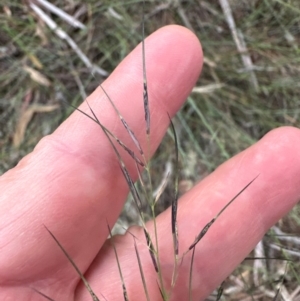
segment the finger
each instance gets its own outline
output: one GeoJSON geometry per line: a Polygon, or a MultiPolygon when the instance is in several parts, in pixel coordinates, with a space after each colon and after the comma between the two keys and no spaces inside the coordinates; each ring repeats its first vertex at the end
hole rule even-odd
{"type": "MultiPolygon", "coordinates": [[[[194,265],[194,273],[192,287],[193,300],[203,300],[251,251],[267,230],[296,204],[300,196],[300,129],[286,127],[272,131],[257,143],[225,163],[180,199],[178,213],[179,243],[181,254],[188,249],[202,229],[242,188],[258,175],[260,176],[226,210],[213,225],[197,246],[194,265]]],[[[115,258],[109,242],[100,252],[87,274],[91,284],[95,287],[95,291],[102,294],[109,300],[120,300],[122,293],[122,289],[119,279],[107,279],[104,275],[117,273],[115,258]]],[[[132,236],[129,234],[116,238],[115,241],[130,300],[144,300],[145,296],[133,244],[132,236]]],[[[173,247],[170,222],[172,213],[168,210],[157,218],[160,256],[165,284],[170,284],[173,264],[173,247]]],[[[147,278],[148,288],[152,300],[160,300],[161,296],[158,290],[155,272],[147,249],[145,245],[145,240],[141,229],[131,229],[131,233],[138,236],[140,254],[142,258],[144,272],[147,278]]],[[[190,261],[190,254],[184,258],[180,268],[176,287],[173,293],[172,300],[188,300],[190,261]]],[[[80,284],[76,300],[84,301],[88,299],[85,289],[80,284]]],[[[153,231],[153,224],[149,224],[147,228],[153,231]]]]}
{"type": "MultiPolygon", "coordinates": [[[[0,255],[0,278],[4,283],[22,282],[25,276],[28,283],[40,279],[39,285],[49,291],[54,289],[57,294],[53,298],[63,294],[66,301],[65,286],[60,292],[57,288],[59,281],[51,286],[46,282],[42,285],[41,273],[45,278],[50,277],[60,268],[59,277],[71,287],[77,278],[69,264],[43,226],[44,223],[58,239],[83,271],[87,268],[107,236],[106,220],[113,224],[119,214],[128,190],[114,153],[109,143],[99,127],[80,113],[76,112],[53,133],[38,144],[33,153],[22,160],[17,167],[1,178],[1,191],[6,191],[1,199],[0,220],[1,237],[0,246],[2,251],[0,255]],[[14,270],[12,266],[19,266],[14,270]],[[34,265],[34,269],[27,270],[34,265]]],[[[202,54],[198,39],[190,31],[178,26],[169,26],[158,31],[146,40],[146,58],[152,126],[151,127],[151,154],[156,149],[169,123],[167,112],[172,116],[179,109],[198,77],[202,63],[202,54]]],[[[143,148],[146,149],[143,103],[142,54],[140,45],[120,64],[103,86],[137,136],[143,148]]],[[[88,99],[91,106],[102,123],[132,149],[134,146],[103,92],[99,87],[88,99]]],[[[136,177],[134,161],[125,156],[125,161],[133,178],[136,177]]],[[[88,113],[87,105],[83,104],[80,108],[88,113]]]]}

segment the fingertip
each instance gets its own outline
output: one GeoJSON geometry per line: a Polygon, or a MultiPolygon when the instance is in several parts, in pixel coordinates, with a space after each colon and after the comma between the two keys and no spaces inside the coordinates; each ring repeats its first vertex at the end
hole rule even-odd
{"type": "Polygon", "coordinates": [[[193,67],[196,68],[198,67],[200,73],[203,63],[203,52],[201,44],[199,39],[196,34],[189,29],[185,27],[178,25],[169,25],[163,27],[159,29],[148,38],[150,39],[161,39],[165,43],[167,43],[170,48],[170,52],[178,51],[184,58],[187,54],[193,61],[193,67]]]}
{"type": "MultiPolygon", "coordinates": [[[[201,45],[197,36],[191,31],[183,26],[173,25],[169,25],[159,29],[145,39],[145,58],[149,96],[149,100],[152,105],[152,110],[162,110],[169,113],[171,116],[175,115],[186,99],[199,77],[203,63],[203,54],[201,45]]],[[[130,78],[131,86],[142,87],[141,83],[143,71],[142,56],[142,44],[139,44],[115,70],[106,84],[107,89],[118,77],[119,87],[123,92],[130,78]],[[119,74],[125,75],[121,80],[119,74]]]]}
{"type": "MultiPolygon", "coordinates": [[[[162,81],[159,81],[160,89],[154,89],[157,92],[156,97],[163,99],[177,99],[175,86],[180,87],[179,91],[181,92],[181,102],[175,107],[173,112],[171,111],[171,115],[175,114],[186,98],[187,98],[198,79],[202,70],[203,62],[203,51],[198,37],[190,30],[182,26],[176,25],[169,25],[158,30],[153,36],[153,41],[157,39],[161,41],[163,49],[168,49],[165,55],[164,62],[169,70],[167,77],[164,77],[162,81]],[[163,94],[157,93],[163,91],[165,92],[163,94]]],[[[170,106],[170,101],[165,104],[168,109],[170,106]]],[[[153,42],[153,47],[157,47],[157,43],[153,42]]],[[[158,69],[158,72],[165,72],[167,71],[158,69]]],[[[176,105],[176,102],[172,101],[172,103],[176,105]]],[[[154,79],[151,80],[155,83],[154,79]]]]}
{"type": "Polygon", "coordinates": [[[251,163],[253,168],[259,170],[262,174],[267,175],[275,181],[281,180],[292,177],[294,173],[298,173],[300,162],[300,156],[298,155],[300,151],[300,131],[298,128],[285,126],[274,129],[269,132],[257,143],[249,149],[247,157],[251,163]],[[278,176],[276,180],[276,175],[278,176]],[[272,170],[272,172],[268,171],[272,170]]]}
{"type": "Polygon", "coordinates": [[[266,143],[268,143],[274,147],[278,148],[285,147],[297,148],[298,146],[300,149],[300,129],[295,127],[289,126],[284,126],[272,130],[265,135],[262,139],[266,140],[266,143]]]}

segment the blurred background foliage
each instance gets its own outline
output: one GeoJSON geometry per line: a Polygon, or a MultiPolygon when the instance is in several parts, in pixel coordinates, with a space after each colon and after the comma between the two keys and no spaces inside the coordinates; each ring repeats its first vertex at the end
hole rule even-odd
{"type": "MultiPolygon", "coordinates": [[[[180,142],[181,176],[180,188],[182,193],[230,157],[254,143],[270,130],[280,126],[299,126],[300,68],[300,1],[296,0],[205,0],[170,0],[166,1],[146,1],[145,10],[146,35],[167,24],[180,24],[193,30],[201,41],[205,55],[203,71],[195,88],[174,121],[180,142]]],[[[106,77],[102,69],[109,74],[118,64],[141,40],[142,0],[123,1],[69,0],[58,1],[50,0],[53,5],[84,23],[84,28],[76,28],[43,6],[40,1],[2,0],[0,4],[0,174],[17,164],[20,158],[32,150],[41,137],[49,134],[72,112],[71,108],[62,104],[64,100],[77,107],[106,77]],[[48,27],[45,21],[33,8],[33,3],[68,36],[64,39],[48,27]],[[90,62],[84,62],[83,56],[90,62]]],[[[161,175],[169,162],[173,160],[174,148],[171,135],[167,135],[153,162],[157,174],[161,175]]],[[[283,232],[300,233],[299,208],[295,208],[293,212],[278,224],[283,232]]],[[[297,272],[289,274],[288,292],[299,288],[299,278],[297,272]]],[[[255,300],[275,300],[265,294],[255,300]]],[[[252,290],[251,281],[247,280],[248,286],[245,290],[252,290]]],[[[246,279],[245,272],[240,272],[238,277],[246,279]]],[[[293,248],[290,241],[286,246],[293,248]]],[[[236,298],[241,300],[244,295],[236,298]]],[[[253,290],[252,295],[258,292],[253,290]]]]}
{"type": "MultiPolygon", "coordinates": [[[[182,155],[193,155],[201,162],[204,170],[211,171],[222,162],[253,143],[273,128],[285,125],[299,126],[299,74],[300,62],[299,49],[300,27],[299,23],[300,3],[296,1],[272,1],[268,0],[236,1],[229,2],[240,42],[245,44],[244,53],[240,53],[233,37],[234,31],[228,24],[226,15],[219,1],[146,1],[146,33],[148,34],[167,24],[181,24],[193,30],[201,40],[205,56],[203,72],[195,90],[178,116],[176,123],[182,147],[182,155]],[[242,54],[248,56],[250,63],[243,63],[242,54]]],[[[29,152],[41,137],[52,132],[72,110],[61,107],[61,101],[65,100],[76,106],[106,78],[87,66],[70,45],[47,26],[26,1],[3,1],[0,8],[0,86],[0,143],[1,147],[0,168],[2,172],[14,165],[25,153],[29,152]],[[28,122],[23,122],[21,137],[16,137],[21,126],[17,124],[30,106],[35,106],[28,122]]],[[[54,5],[82,22],[87,27],[83,29],[75,28],[52,12],[37,4],[74,42],[91,63],[104,69],[109,74],[117,65],[141,40],[141,22],[142,6],[141,1],[69,1],[51,1],[54,5]]]]}

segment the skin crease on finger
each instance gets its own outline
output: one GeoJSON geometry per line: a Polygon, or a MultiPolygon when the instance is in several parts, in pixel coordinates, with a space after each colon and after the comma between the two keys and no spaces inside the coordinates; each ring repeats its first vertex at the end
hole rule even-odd
{"type": "MultiPolygon", "coordinates": [[[[192,288],[194,300],[202,300],[228,276],[231,272],[249,253],[255,246],[267,230],[291,209],[300,200],[300,129],[284,127],[273,130],[257,143],[220,166],[216,171],[203,180],[190,191],[180,199],[178,213],[179,237],[179,243],[181,255],[189,247],[204,225],[212,219],[224,205],[248,183],[257,176],[253,183],[220,217],[197,246],[194,265],[194,280],[192,288]]],[[[161,300],[155,279],[155,273],[148,251],[145,246],[143,233],[140,229],[132,228],[129,234],[114,239],[129,295],[130,300],[146,300],[141,281],[139,285],[130,279],[140,279],[140,274],[133,246],[132,234],[136,235],[143,264],[144,272],[147,276],[151,300],[161,300]]],[[[87,274],[90,282],[96,291],[104,295],[107,300],[120,300],[122,296],[122,291],[114,255],[110,241],[105,246],[100,252],[87,274]]],[[[156,218],[158,223],[161,260],[166,283],[170,282],[173,263],[172,258],[172,242],[170,224],[170,209],[156,218]]],[[[188,300],[188,288],[189,256],[186,256],[180,268],[177,285],[173,293],[172,300],[188,300]]],[[[90,298],[82,284],[78,287],[76,301],[86,301],[90,298]]],[[[148,229],[153,231],[153,225],[149,222],[148,229]]]]}
{"type": "MultiPolygon", "coordinates": [[[[27,156],[13,169],[1,177],[0,182],[1,193],[0,206],[0,300],[39,300],[44,299],[29,288],[34,287],[56,300],[73,300],[74,290],[79,280],[70,264],[42,225],[46,225],[63,245],[83,272],[88,268],[108,235],[106,221],[113,225],[119,214],[128,192],[127,186],[110,145],[98,126],[89,120],[79,112],[75,113],[59,127],[54,134],[43,139],[31,154],[27,156]]],[[[153,64],[147,64],[151,117],[151,153],[156,149],[169,124],[168,112],[172,117],[183,103],[198,78],[202,64],[202,51],[197,37],[188,30],[179,26],[168,26],[161,29],[146,39],[146,59],[153,64]],[[175,50],[170,53],[169,49],[175,50]]],[[[144,120],[143,103],[141,46],[138,46],[119,66],[103,85],[127,122],[132,128],[145,150],[146,148],[144,120]]],[[[102,122],[131,148],[135,148],[102,91],[99,87],[88,99],[91,106],[102,122]]],[[[132,178],[136,178],[135,164],[122,152],[132,178]]],[[[80,108],[88,112],[87,105],[83,104],[80,108]]]]}

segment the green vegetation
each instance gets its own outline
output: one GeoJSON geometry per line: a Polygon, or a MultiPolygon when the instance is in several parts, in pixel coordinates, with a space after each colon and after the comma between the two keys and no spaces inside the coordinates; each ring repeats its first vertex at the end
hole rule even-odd
{"type": "MultiPolygon", "coordinates": [[[[219,1],[146,1],[145,27],[146,35],[167,24],[181,24],[193,30],[201,41],[205,57],[202,75],[183,108],[174,121],[179,143],[179,154],[182,161],[179,184],[179,194],[183,192],[226,160],[254,143],[270,130],[280,126],[300,126],[300,110],[299,106],[300,88],[300,2],[296,0],[283,1],[277,0],[229,1],[236,27],[231,29],[227,22],[228,15],[221,6],[219,1]],[[245,52],[238,51],[239,43],[245,52]],[[232,37],[237,33],[237,41],[232,37]]],[[[54,130],[72,111],[64,102],[77,106],[105,79],[100,70],[92,71],[65,39],[55,34],[26,2],[3,0],[0,8],[0,174],[12,167],[36,145],[37,141],[54,130]]],[[[52,0],[53,4],[82,22],[87,28],[75,28],[54,14],[43,9],[48,15],[74,42],[91,63],[110,73],[117,65],[142,39],[141,28],[142,0],[122,1],[80,1],[66,2],[52,0]]],[[[224,284],[226,297],[231,300],[254,296],[258,300],[273,300],[280,277],[285,271],[286,261],[269,260],[268,271],[263,271],[258,287],[253,278],[253,261],[248,261],[224,284]]],[[[299,207],[297,207],[264,238],[265,254],[270,257],[291,257],[290,248],[299,254],[299,247],[293,239],[281,239],[280,233],[299,233],[300,228],[299,207]],[[275,246],[284,245],[288,250],[279,253],[275,246]]],[[[158,187],[167,162],[174,160],[174,136],[170,130],[151,165],[157,174],[157,182],[153,182],[153,187],[158,187]]],[[[293,263],[284,277],[288,282],[285,286],[290,293],[299,286],[299,265],[293,263]]],[[[164,195],[165,203],[154,209],[159,212],[171,204],[170,192],[167,188],[164,195]]]]}

